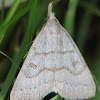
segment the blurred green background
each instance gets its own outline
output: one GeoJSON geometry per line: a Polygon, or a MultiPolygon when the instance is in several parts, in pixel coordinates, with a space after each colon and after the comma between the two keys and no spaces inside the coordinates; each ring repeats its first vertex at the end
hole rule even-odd
{"type": "MultiPolygon", "coordinates": [[[[0,0],[0,100],[9,100],[10,94],[11,89],[20,69],[25,58],[23,58],[28,51],[31,45],[30,46],[31,43],[39,32],[43,25],[47,20],[47,9],[49,2],[54,1],[53,10],[54,11],[56,16],[60,22],[66,29],[72,37],[76,43],[79,48],[89,67],[94,77],[97,87],[96,97],[87,100],[100,100],[100,0],[0,0]]],[[[66,99],[62,98],[57,94],[55,94],[51,93],[51,94],[47,96],[42,100],[64,100],[66,99]]]]}

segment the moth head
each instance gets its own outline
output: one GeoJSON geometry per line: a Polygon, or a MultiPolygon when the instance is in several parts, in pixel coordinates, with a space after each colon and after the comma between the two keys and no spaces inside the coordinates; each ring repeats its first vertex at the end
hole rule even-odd
{"type": "Polygon", "coordinates": [[[55,19],[55,15],[52,11],[52,6],[53,2],[51,2],[48,7],[48,19],[51,20],[55,19]]]}

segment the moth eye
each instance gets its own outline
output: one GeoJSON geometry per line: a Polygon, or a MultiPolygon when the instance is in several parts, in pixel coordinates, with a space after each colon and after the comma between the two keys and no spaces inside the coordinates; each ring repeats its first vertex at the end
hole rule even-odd
{"type": "Polygon", "coordinates": [[[38,68],[37,67],[35,64],[31,63],[30,62],[29,67],[30,67],[34,69],[38,68]]]}

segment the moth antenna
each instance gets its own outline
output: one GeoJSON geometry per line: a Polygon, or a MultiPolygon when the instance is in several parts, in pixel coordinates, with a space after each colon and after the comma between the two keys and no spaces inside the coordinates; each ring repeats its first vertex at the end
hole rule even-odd
{"type": "Polygon", "coordinates": [[[50,4],[49,2],[48,11],[48,19],[51,20],[55,19],[55,15],[52,11],[52,6],[53,2],[51,2],[50,4]]]}
{"type": "Polygon", "coordinates": [[[52,4],[54,2],[51,2],[50,4],[49,2],[48,9],[48,16],[50,19],[50,15],[52,11],[52,4]]]}

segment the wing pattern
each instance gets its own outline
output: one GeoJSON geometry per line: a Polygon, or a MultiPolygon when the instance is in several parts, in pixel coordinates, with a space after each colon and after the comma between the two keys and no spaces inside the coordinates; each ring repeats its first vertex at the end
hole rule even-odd
{"type": "Polygon", "coordinates": [[[50,19],[49,18],[46,24],[42,29],[37,37],[34,41],[31,47],[24,63],[15,82],[15,83],[11,92],[11,100],[39,100],[46,96],[48,93],[53,92],[59,93],[62,97],[69,99],[83,99],[91,97],[95,95],[95,84],[93,80],[92,76],[86,64],[77,47],[67,32],[60,24],[56,18],[54,17],[52,20],[50,19]]]}

